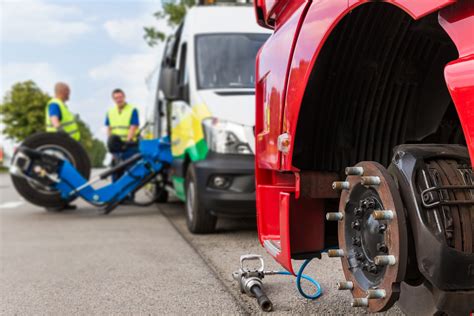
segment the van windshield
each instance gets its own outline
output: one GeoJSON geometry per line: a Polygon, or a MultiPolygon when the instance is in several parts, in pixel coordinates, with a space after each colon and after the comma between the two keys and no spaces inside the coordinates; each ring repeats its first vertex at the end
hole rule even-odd
{"type": "Polygon", "coordinates": [[[245,88],[254,88],[255,84],[255,64],[256,54],[269,35],[267,34],[246,34],[216,34],[200,35],[196,36],[197,72],[198,89],[222,89],[245,88]]]}

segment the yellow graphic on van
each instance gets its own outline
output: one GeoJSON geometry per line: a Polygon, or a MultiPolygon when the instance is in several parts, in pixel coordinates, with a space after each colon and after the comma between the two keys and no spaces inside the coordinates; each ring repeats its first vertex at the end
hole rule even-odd
{"type": "Polygon", "coordinates": [[[211,116],[211,114],[207,106],[203,104],[192,106],[191,112],[181,117],[179,121],[172,129],[172,155],[176,158],[181,158],[188,154],[193,162],[194,161],[204,159],[207,154],[207,145],[205,141],[202,126],[202,120],[211,116]]]}

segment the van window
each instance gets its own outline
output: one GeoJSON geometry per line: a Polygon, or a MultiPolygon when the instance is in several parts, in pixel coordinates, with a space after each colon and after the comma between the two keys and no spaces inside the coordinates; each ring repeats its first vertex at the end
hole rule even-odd
{"type": "Polygon", "coordinates": [[[244,88],[254,88],[255,84],[255,64],[256,54],[269,35],[267,34],[253,34],[238,33],[234,34],[214,34],[198,35],[196,38],[196,52],[197,74],[198,89],[221,89],[244,88]]]}
{"type": "Polygon", "coordinates": [[[187,75],[188,71],[186,63],[187,57],[187,45],[188,44],[184,43],[181,46],[180,58],[179,65],[179,84],[183,85],[187,83],[188,82],[187,78],[188,79],[187,75]]]}

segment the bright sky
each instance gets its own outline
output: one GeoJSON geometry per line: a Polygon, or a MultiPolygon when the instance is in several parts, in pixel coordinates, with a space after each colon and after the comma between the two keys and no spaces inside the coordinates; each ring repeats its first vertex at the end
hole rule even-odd
{"type": "MultiPolygon", "coordinates": [[[[11,85],[19,81],[34,80],[40,88],[52,95],[54,83],[58,81],[64,81],[70,84],[72,91],[69,107],[74,113],[79,113],[83,120],[89,124],[94,134],[101,139],[105,139],[105,132],[103,126],[106,110],[113,104],[109,94],[115,88],[121,88],[126,92],[128,101],[139,108],[142,123],[152,108],[156,76],[156,68],[161,57],[162,47],[150,49],[143,40],[143,25],[157,25],[157,20],[151,15],[161,7],[161,0],[99,0],[0,0],[0,26],[1,30],[0,47],[0,91],[2,98],[11,85]]],[[[0,143],[3,142],[0,134],[0,143]]]]}

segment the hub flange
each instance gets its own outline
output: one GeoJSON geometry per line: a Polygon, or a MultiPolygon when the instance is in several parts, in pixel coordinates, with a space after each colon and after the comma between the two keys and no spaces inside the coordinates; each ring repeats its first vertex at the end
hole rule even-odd
{"type": "Polygon", "coordinates": [[[380,312],[388,309],[398,300],[400,288],[400,282],[404,279],[407,261],[407,235],[404,210],[401,198],[393,178],[383,166],[375,162],[361,162],[354,167],[362,172],[349,172],[345,182],[349,184],[348,189],[342,191],[338,211],[344,214],[339,222],[338,229],[339,246],[345,255],[341,259],[346,280],[353,283],[352,295],[355,299],[368,298],[368,303],[367,307],[369,312],[380,312]],[[378,295],[370,295],[376,292],[378,295]]]}

